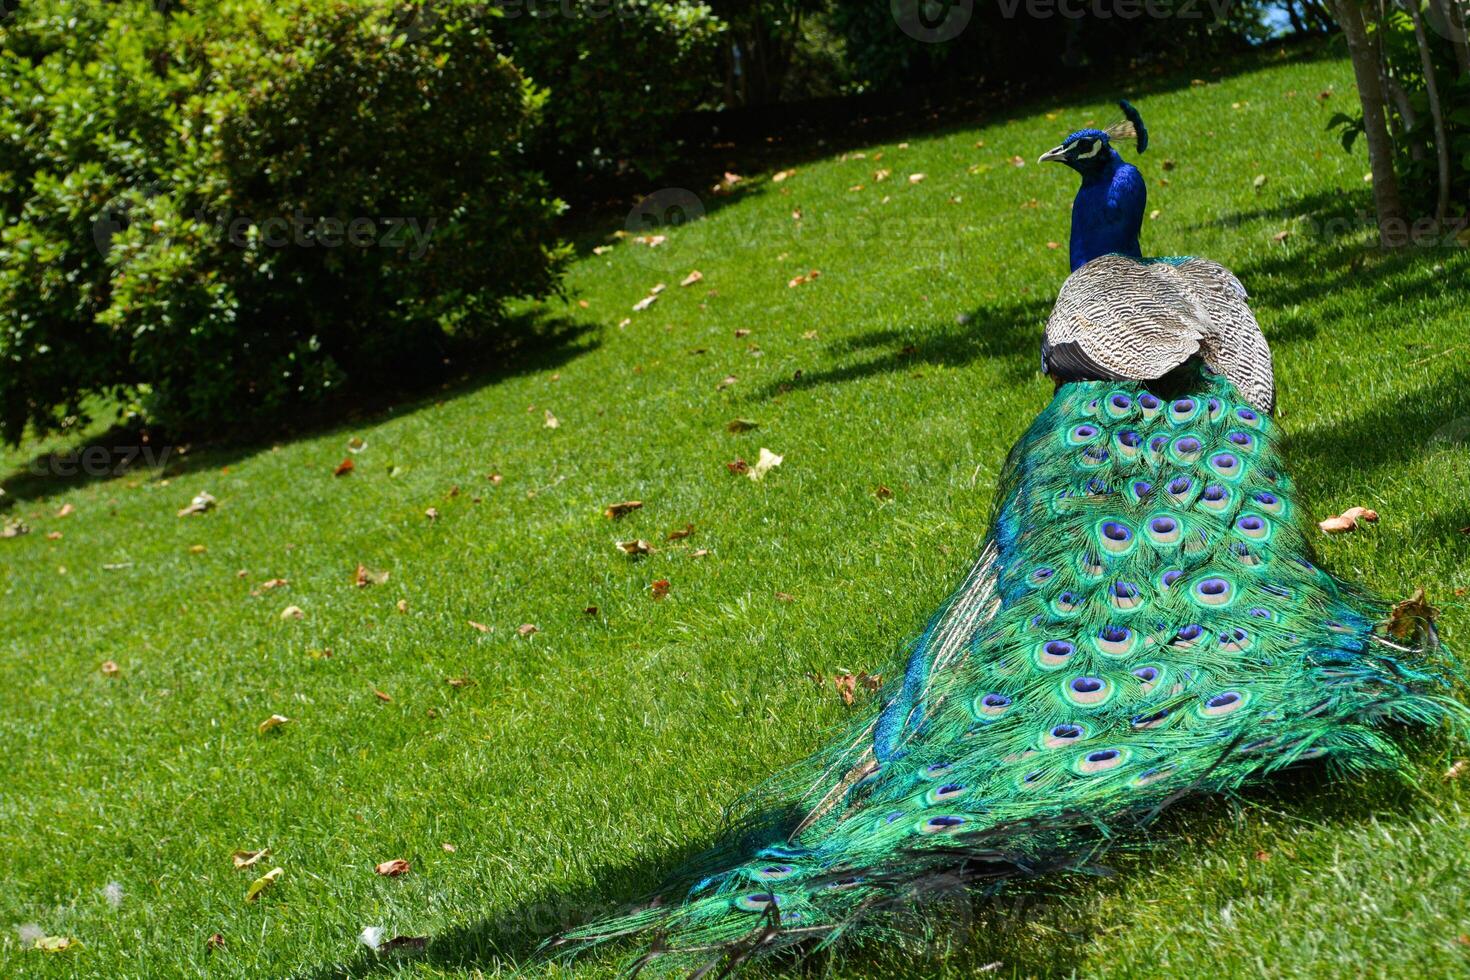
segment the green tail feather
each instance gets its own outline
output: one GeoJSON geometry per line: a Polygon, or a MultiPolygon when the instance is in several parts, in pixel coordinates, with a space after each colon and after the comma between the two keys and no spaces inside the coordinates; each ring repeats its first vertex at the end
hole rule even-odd
{"type": "Polygon", "coordinates": [[[1391,722],[1432,724],[1464,718],[1465,708],[1447,696],[1451,675],[1385,635],[1386,605],[1339,582],[1313,564],[1272,421],[1249,406],[1225,379],[1191,366],[1171,394],[1160,384],[1088,382],[1064,385],[1010,454],[989,539],[972,573],[915,646],[905,679],[885,693],[885,711],[859,721],[824,749],[745,799],[730,849],[703,862],[714,869],[679,902],[576,930],[556,942],[562,952],[644,932],[652,937],[648,957],[704,955],[728,969],[750,956],[800,943],[819,948],[850,932],[890,927],[893,911],[909,911],[934,881],[981,880],[1082,864],[1110,833],[1144,822],[1183,794],[1226,791],[1300,760],[1321,757],[1352,772],[1398,764],[1401,755],[1382,729],[1391,722]]]}

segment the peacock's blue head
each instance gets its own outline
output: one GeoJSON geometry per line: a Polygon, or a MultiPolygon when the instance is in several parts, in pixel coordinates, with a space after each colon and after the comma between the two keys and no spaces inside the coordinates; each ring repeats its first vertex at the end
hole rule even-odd
{"type": "Polygon", "coordinates": [[[1127,101],[1120,101],[1119,105],[1125,116],[1124,120],[1104,130],[1092,128],[1081,129],[1068,135],[1060,145],[1041,156],[1039,162],[1061,162],[1084,176],[1106,170],[1117,158],[1112,146],[1113,140],[1136,140],[1138,152],[1142,152],[1147,148],[1148,134],[1138,111],[1127,101]]]}

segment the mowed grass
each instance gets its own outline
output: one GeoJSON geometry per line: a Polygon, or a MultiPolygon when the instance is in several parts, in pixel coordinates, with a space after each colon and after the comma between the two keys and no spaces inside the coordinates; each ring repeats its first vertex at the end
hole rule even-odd
{"type": "MultiPolygon", "coordinates": [[[[782,183],[752,171],[729,198],[694,189],[708,213],[652,249],[624,242],[576,263],[563,315],[585,327],[558,349],[429,399],[288,442],[171,455],[165,466],[92,481],[29,474],[39,453],[98,442],[99,434],[26,445],[4,457],[8,511],[33,531],[0,543],[0,745],[0,974],[51,977],[497,975],[515,970],[545,934],[643,895],[717,834],[726,802],[816,746],[848,710],[805,675],[897,670],[900,647],[957,582],[983,533],[1003,456],[1052,390],[1036,372],[1039,330],[1066,269],[1065,246],[1074,175],[1033,161],[1076,126],[1113,119],[1104,90],[960,127],[803,159],[782,183]],[[358,941],[364,927],[430,939],[425,950],[379,956],[358,941]],[[760,483],[726,469],[765,447],[785,457],[760,483]],[[79,941],[62,954],[22,949],[40,933],[79,941]],[[275,866],[284,873],[256,902],[244,901],[251,880],[275,866]],[[352,436],[366,440],[350,476],[332,476],[352,436]],[[201,489],[220,501],[204,516],[174,516],[201,489]],[[236,871],[231,852],[269,847],[262,864],[236,871]],[[358,563],[391,573],[385,584],[354,586],[358,563]],[[400,857],[413,865],[401,878],[376,876],[373,865],[400,857]],[[603,507],[630,498],[645,506],[612,522],[603,507]],[[634,559],[614,544],[640,537],[656,551],[634,559]],[[660,281],[668,287],[645,312],[630,309],[660,281]],[[263,736],[256,726],[275,713],[291,721],[263,736]]],[[[1131,91],[1155,136],[1141,163],[1151,190],[1146,252],[1213,256],[1241,275],[1274,348],[1294,474],[1313,520],[1361,504],[1383,515],[1377,527],[1319,542],[1328,566],[1393,598],[1426,587],[1450,643],[1468,647],[1470,485],[1470,256],[1449,246],[1384,253],[1355,212],[1368,206],[1362,154],[1345,155],[1323,126],[1355,101],[1347,63],[1301,53],[1208,80],[1166,77],[1131,91]]],[[[1470,971],[1470,826],[1465,783],[1442,775],[1463,746],[1409,732],[1413,782],[1297,776],[1234,803],[1181,804],[1145,847],[1116,853],[1113,877],[1077,877],[1026,898],[955,909],[938,942],[849,950],[825,963],[835,975],[1042,975],[1445,975],[1470,971]]],[[[577,973],[612,975],[612,955],[588,958],[577,973]]]]}

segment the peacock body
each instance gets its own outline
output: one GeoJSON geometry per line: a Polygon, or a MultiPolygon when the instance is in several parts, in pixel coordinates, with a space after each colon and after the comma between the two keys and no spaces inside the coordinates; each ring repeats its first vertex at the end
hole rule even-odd
{"type": "Polygon", "coordinates": [[[1391,723],[1436,724],[1464,710],[1447,696],[1448,676],[1387,630],[1390,607],[1334,578],[1314,563],[1272,418],[1269,351],[1263,367],[1248,334],[1260,335],[1233,275],[1202,259],[1159,262],[1109,253],[1086,259],[1063,290],[1042,351],[1064,365],[1054,397],[1011,451],[1001,477],[991,527],[969,574],[912,648],[906,672],[884,693],[882,709],[856,720],[821,752],[776,777],[745,800],[727,851],[707,858],[708,872],[677,902],[577,930],[559,941],[572,949],[637,933],[655,934],[647,957],[700,953],[730,969],[751,955],[800,943],[819,947],[851,932],[884,927],[883,911],[909,910],[935,880],[995,881],[1088,860],[1096,842],[1146,821],[1181,795],[1228,791],[1304,759],[1323,758],[1349,772],[1396,765],[1401,753],[1383,730],[1391,723]]]}

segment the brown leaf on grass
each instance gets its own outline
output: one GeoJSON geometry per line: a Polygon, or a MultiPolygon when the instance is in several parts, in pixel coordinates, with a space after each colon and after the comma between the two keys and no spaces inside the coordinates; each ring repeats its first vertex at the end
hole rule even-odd
{"type": "Polygon", "coordinates": [[[431,506],[425,510],[424,515],[428,520],[433,521],[437,520],[440,516],[440,512],[435,507],[431,506]]]}
{"type": "Polygon", "coordinates": [[[0,528],[0,539],[16,538],[30,532],[30,528],[23,522],[18,519],[8,519],[0,528]]]}
{"type": "Polygon", "coordinates": [[[1050,241],[1046,242],[1046,248],[1053,250],[1060,248],[1060,243],[1056,241],[1050,241]]]}
{"type": "Polygon", "coordinates": [[[491,631],[491,627],[481,623],[469,619],[468,625],[483,633],[487,633],[491,631]]]}
{"type": "Polygon", "coordinates": [[[457,847],[451,843],[446,842],[441,844],[441,848],[448,853],[454,853],[457,851],[457,847]]]}
{"type": "Polygon", "coordinates": [[[821,271],[816,269],[812,269],[808,273],[797,276],[788,281],[788,288],[794,288],[801,285],[815,281],[821,277],[821,271]]]}
{"type": "Polygon", "coordinates": [[[427,947],[427,937],[397,936],[380,944],[376,948],[379,953],[389,953],[408,950],[421,951],[427,947]]]}
{"type": "Polygon", "coordinates": [[[395,607],[400,614],[406,614],[409,609],[408,601],[405,599],[400,599],[396,602],[395,607]]]}
{"type": "Polygon", "coordinates": [[[1423,587],[1416,589],[1411,596],[1395,604],[1390,613],[1387,629],[1392,637],[1402,642],[1410,642],[1418,633],[1432,629],[1439,612],[1427,601],[1423,587]]]}
{"type": "Polygon", "coordinates": [[[119,665],[115,661],[107,660],[100,665],[100,670],[103,675],[109,677],[117,677],[120,673],[119,665]]]}
{"type": "Polygon", "coordinates": [[[590,605],[583,608],[583,614],[589,617],[597,617],[600,611],[598,606],[594,605],[590,605]]]}
{"type": "Polygon", "coordinates": [[[1265,850],[1257,850],[1254,854],[1255,860],[1259,862],[1265,862],[1269,861],[1271,856],[1269,852],[1265,850]]]}
{"type": "Polygon", "coordinates": [[[462,689],[475,684],[474,680],[466,675],[462,675],[457,677],[446,678],[446,683],[450,686],[457,689],[462,689]]]}
{"type": "Polygon", "coordinates": [[[693,558],[702,558],[708,556],[710,552],[708,549],[701,548],[691,552],[690,557],[693,558]]]}
{"type": "Polygon", "coordinates": [[[733,336],[738,339],[746,337],[750,335],[752,331],[747,328],[738,328],[733,331],[733,336]]]}
{"type": "Polygon", "coordinates": [[[494,485],[499,486],[503,480],[503,476],[498,472],[492,472],[487,474],[486,479],[494,485]]]}
{"type": "Polygon", "coordinates": [[[56,514],[56,518],[65,518],[71,516],[76,510],[75,506],[71,503],[68,502],[59,509],[56,514]]]}
{"type": "Polygon", "coordinates": [[[793,168],[779,171],[772,176],[771,180],[775,183],[781,183],[795,175],[797,171],[793,168]]]}
{"type": "Polygon", "coordinates": [[[517,634],[522,637],[528,637],[540,631],[538,625],[531,623],[523,623],[517,629],[517,634]]]}
{"type": "Polygon", "coordinates": [[[217,932],[209,936],[206,941],[206,945],[209,950],[216,950],[224,948],[225,944],[225,939],[222,934],[217,932]]]}
{"type": "Polygon", "coordinates": [[[927,174],[923,173],[914,173],[909,175],[908,181],[912,186],[922,182],[927,179],[927,174]]]}
{"type": "Polygon", "coordinates": [[[206,513],[217,505],[217,499],[206,491],[202,491],[191,500],[189,504],[177,512],[177,516],[181,517],[206,513]]]}
{"type": "Polygon", "coordinates": [[[273,578],[262,582],[252,594],[258,594],[278,588],[287,586],[289,583],[286,578],[273,578]]]}
{"type": "Polygon", "coordinates": [[[759,423],[752,420],[740,418],[736,418],[727,423],[725,430],[733,434],[737,434],[749,431],[759,427],[759,423]]]}
{"type": "Polygon", "coordinates": [[[845,706],[853,706],[855,698],[854,694],[856,682],[856,676],[849,674],[834,675],[833,682],[845,706]]]}
{"type": "Polygon", "coordinates": [[[738,379],[735,375],[728,375],[716,384],[716,390],[718,391],[727,388],[737,383],[738,379]]]}
{"type": "Polygon", "coordinates": [[[411,867],[408,861],[401,859],[394,859],[377,864],[374,869],[378,875],[390,877],[400,876],[407,873],[411,867]]]}
{"type": "Polygon", "coordinates": [[[1444,780],[1452,780],[1460,778],[1468,770],[1470,770],[1470,760],[1464,759],[1459,759],[1449,766],[1443,776],[1444,780]]]}
{"type": "Polygon", "coordinates": [[[749,465],[744,459],[738,458],[725,464],[729,472],[736,475],[745,474],[749,472],[749,465]]]}
{"type": "MultiPolygon", "coordinates": [[[[202,544],[196,544],[189,547],[189,553],[197,555],[207,553],[207,547],[202,544]]],[[[47,535],[48,539],[58,540],[62,537],[61,532],[52,532],[47,535]]]]}
{"type": "Polygon", "coordinates": [[[1282,242],[1291,235],[1291,230],[1282,230],[1272,235],[1272,241],[1278,243],[1282,242]]]}
{"type": "Polygon", "coordinates": [[[381,690],[377,689],[373,689],[373,696],[384,703],[391,703],[393,700],[392,696],[381,690]]]}
{"type": "Polygon", "coordinates": [[[249,887],[245,896],[245,902],[250,903],[255,902],[263,892],[274,885],[284,874],[284,869],[279,866],[269,871],[264,875],[254,880],[249,887]]]}
{"type": "Polygon", "coordinates": [[[791,594],[781,591],[777,591],[773,594],[778,601],[790,603],[795,601],[795,596],[791,594]]]}
{"type": "Polygon", "coordinates": [[[1016,168],[1023,168],[1026,162],[1024,158],[1018,155],[1014,155],[1009,159],[1009,163],[1016,168]]]}
{"type": "Polygon", "coordinates": [[[280,714],[273,714],[258,725],[258,733],[264,735],[285,725],[290,723],[290,719],[280,714]]]}
{"type": "Polygon", "coordinates": [[[643,539],[634,539],[632,540],[616,542],[616,547],[625,554],[637,556],[650,554],[654,550],[649,543],[649,542],[643,539]]]}
{"type": "Polygon", "coordinates": [[[644,505],[642,501],[634,500],[629,500],[608,505],[603,511],[604,515],[607,519],[613,519],[620,518],[630,512],[642,508],[644,505]]]}
{"type": "Polygon", "coordinates": [[[752,481],[762,481],[769,471],[783,464],[784,457],[775,453],[764,447],[760,447],[758,461],[750,468],[746,474],[752,481]]]}
{"type": "Polygon", "coordinates": [[[881,182],[886,180],[891,176],[892,170],[884,168],[882,169],[874,170],[873,177],[874,182],[881,182]]]}
{"type": "Polygon", "coordinates": [[[1162,161],[1161,168],[1165,171],[1170,171],[1176,168],[1176,163],[1172,158],[1167,158],[1162,161]]]}
{"type": "Polygon", "coordinates": [[[250,867],[258,863],[270,854],[270,848],[263,848],[255,851],[245,850],[238,850],[232,853],[231,857],[233,865],[236,869],[242,869],[250,867]]]}
{"type": "Polygon", "coordinates": [[[682,529],[676,529],[667,533],[666,540],[671,541],[675,541],[684,539],[690,536],[694,533],[695,527],[692,523],[687,523],[682,529]]]}
{"type": "Polygon", "coordinates": [[[650,588],[653,600],[661,600],[667,596],[670,590],[670,582],[666,579],[659,579],[651,583],[650,588]]]}
{"type": "Polygon", "coordinates": [[[864,672],[857,675],[859,684],[865,689],[871,693],[876,693],[881,689],[882,683],[882,674],[871,675],[864,672]]]}
{"type": "Polygon", "coordinates": [[[1378,521],[1379,515],[1373,510],[1361,507],[1351,507],[1340,515],[1332,516],[1322,521],[1318,525],[1321,530],[1328,534],[1341,533],[1356,530],[1360,521],[1365,521],[1371,523],[1378,521]]]}
{"type": "Polygon", "coordinates": [[[1259,189],[1263,187],[1268,181],[1268,177],[1263,174],[1259,174],[1253,179],[1252,183],[1254,188],[1259,189]]]}
{"type": "Polygon", "coordinates": [[[885,500],[893,498],[894,493],[887,485],[880,484],[874,491],[875,497],[880,500],[885,500]]]}
{"type": "Polygon", "coordinates": [[[339,477],[348,475],[355,470],[355,462],[350,456],[345,458],[333,469],[333,477],[339,477]]]}
{"type": "Polygon", "coordinates": [[[356,568],[354,576],[354,583],[357,588],[365,588],[371,585],[383,585],[389,580],[390,571],[372,569],[360,563],[356,568]]]}
{"type": "Polygon", "coordinates": [[[290,605],[283,609],[279,617],[283,620],[299,620],[304,619],[305,615],[304,611],[298,606],[294,605],[290,605]]]}
{"type": "Polygon", "coordinates": [[[543,427],[550,429],[559,429],[560,423],[556,416],[548,409],[544,411],[544,416],[543,427]]]}
{"type": "Polygon", "coordinates": [[[705,276],[698,270],[692,270],[685,278],[680,281],[680,287],[689,287],[703,280],[705,276]]]}

